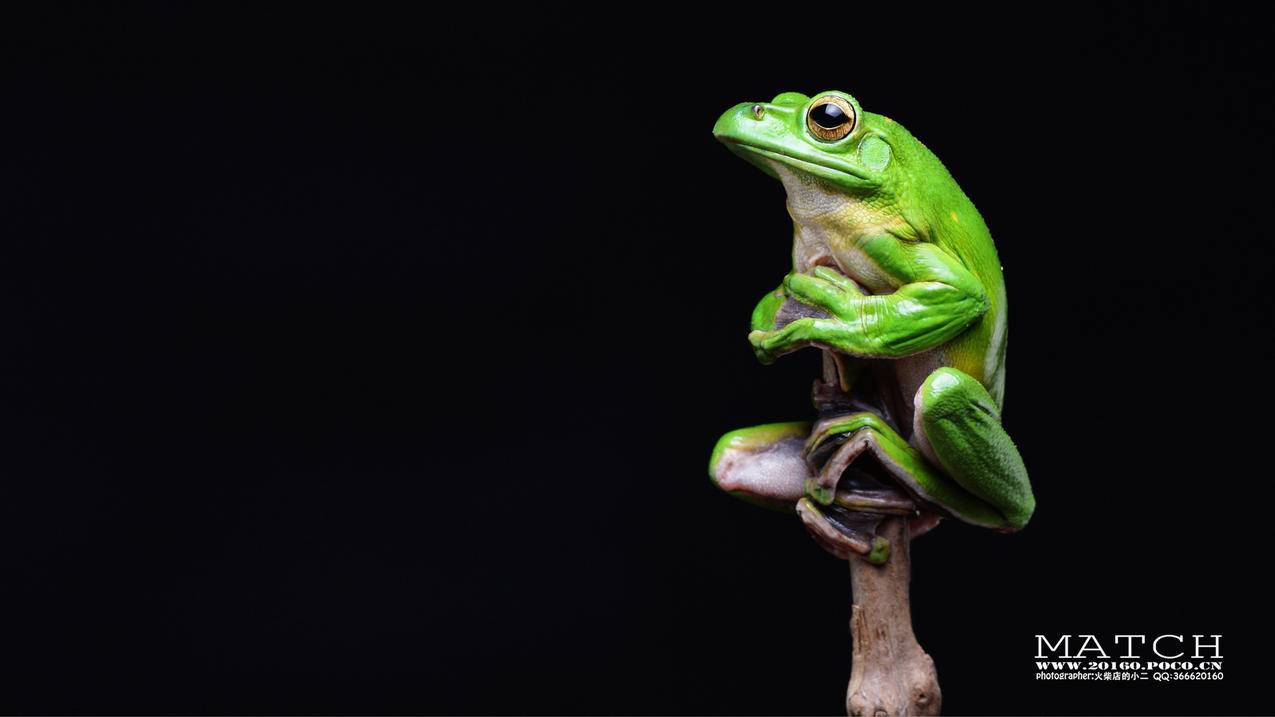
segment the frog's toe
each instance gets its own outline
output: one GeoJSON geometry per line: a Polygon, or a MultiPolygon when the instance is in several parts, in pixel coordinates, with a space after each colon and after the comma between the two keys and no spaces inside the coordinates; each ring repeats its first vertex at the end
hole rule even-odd
{"type": "Polygon", "coordinates": [[[824,486],[817,478],[808,478],[805,483],[805,496],[813,500],[820,505],[829,505],[834,501],[836,494],[836,486],[824,486]]]}
{"type": "Polygon", "coordinates": [[[786,291],[789,296],[802,302],[826,309],[834,314],[844,313],[847,296],[846,290],[837,284],[822,277],[803,274],[791,274],[785,279],[784,286],[786,291]]]}
{"type": "Polygon", "coordinates": [[[820,507],[808,498],[802,498],[797,505],[797,511],[809,533],[822,548],[840,559],[847,560],[854,554],[865,556],[871,563],[882,564],[889,556],[889,542],[874,533],[883,516],[875,514],[846,510],[835,505],[820,507]]]}

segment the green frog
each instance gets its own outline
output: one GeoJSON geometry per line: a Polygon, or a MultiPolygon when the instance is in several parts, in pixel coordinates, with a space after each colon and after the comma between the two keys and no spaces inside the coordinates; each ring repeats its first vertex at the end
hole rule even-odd
{"type": "Polygon", "coordinates": [[[819,421],[761,425],[728,433],[716,444],[710,463],[710,476],[720,488],[758,503],[798,511],[822,544],[843,557],[853,552],[883,560],[880,542],[866,540],[840,516],[881,498],[857,488],[852,465],[869,455],[889,488],[901,488],[930,528],[943,516],[1002,531],[1020,530],[1034,513],[1035,501],[1023,460],[1001,423],[1005,378],[1007,300],[1002,268],[985,220],[939,159],[900,124],[882,115],[865,112],[849,93],[830,91],[810,96],[788,91],[767,102],[741,103],[722,114],[713,134],[734,152],[783,184],[793,225],[793,267],[780,286],[763,297],[752,314],[749,341],[762,363],[809,346],[825,350],[826,377],[841,399],[822,403],[819,421]]]}

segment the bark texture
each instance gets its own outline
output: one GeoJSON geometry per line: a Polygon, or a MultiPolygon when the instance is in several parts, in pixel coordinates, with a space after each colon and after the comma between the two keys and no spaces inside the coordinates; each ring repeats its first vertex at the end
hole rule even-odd
{"type": "Polygon", "coordinates": [[[887,561],[879,566],[867,562],[863,556],[853,555],[849,559],[853,599],[851,625],[853,647],[851,676],[846,699],[847,714],[852,716],[915,715],[939,715],[941,706],[941,694],[934,662],[918,643],[912,629],[909,592],[910,574],[910,538],[907,520],[889,516],[880,525],[876,533],[890,541],[891,553],[887,561]]]}

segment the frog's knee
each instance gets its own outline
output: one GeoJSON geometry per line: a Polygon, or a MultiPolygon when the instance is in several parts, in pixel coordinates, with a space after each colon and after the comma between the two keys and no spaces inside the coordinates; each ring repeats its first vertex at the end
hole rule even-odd
{"type": "Polygon", "coordinates": [[[1012,503],[1002,507],[1001,510],[1007,521],[1005,532],[1014,532],[1020,530],[1030,521],[1036,506],[1035,499],[1029,488],[1027,494],[1012,503]]]}
{"type": "Polygon", "coordinates": [[[915,395],[914,439],[922,453],[940,466],[964,488],[999,510],[1005,519],[1004,528],[1011,531],[1020,529],[1029,521],[1035,508],[1035,501],[1021,456],[1000,423],[999,409],[987,390],[976,379],[954,368],[946,367],[936,370],[925,379],[915,395]]]}
{"type": "Polygon", "coordinates": [[[981,383],[962,371],[949,367],[943,367],[935,370],[925,379],[919,388],[914,400],[914,405],[917,416],[927,421],[951,416],[968,410],[971,403],[977,403],[994,415],[998,415],[999,411],[991,397],[981,383]]]}

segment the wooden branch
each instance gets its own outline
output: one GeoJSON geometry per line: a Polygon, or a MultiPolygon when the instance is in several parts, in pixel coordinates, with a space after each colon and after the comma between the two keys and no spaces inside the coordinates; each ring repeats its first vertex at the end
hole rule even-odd
{"type": "MultiPolygon", "coordinates": [[[[809,425],[792,422],[727,434],[714,451],[710,473],[717,486],[765,505],[794,509],[814,540],[832,555],[849,562],[853,600],[851,619],[854,661],[845,704],[848,715],[938,715],[942,704],[934,662],[919,645],[912,630],[909,590],[911,537],[933,529],[940,517],[905,491],[888,469],[855,438],[827,441],[810,451],[809,425]],[[806,494],[808,483],[822,473],[836,473],[835,490],[827,504],[820,504],[806,494]]],[[[847,367],[838,356],[825,350],[822,376],[814,384],[812,397],[820,419],[832,421],[858,411],[890,412],[870,402],[872,382],[864,390],[854,381],[862,367],[847,367]]]]}
{"type": "Polygon", "coordinates": [[[891,554],[883,565],[874,565],[858,554],[849,557],[853,600],[851,622],[853,647],[851,676],[846,701],[847,715],[939,715],[941,706],[941,693],[933,660],[920,646],[913,633],[910,609],[910,537],[907,518],[886,517],[876,532],[890,542],[891,554]]]}

